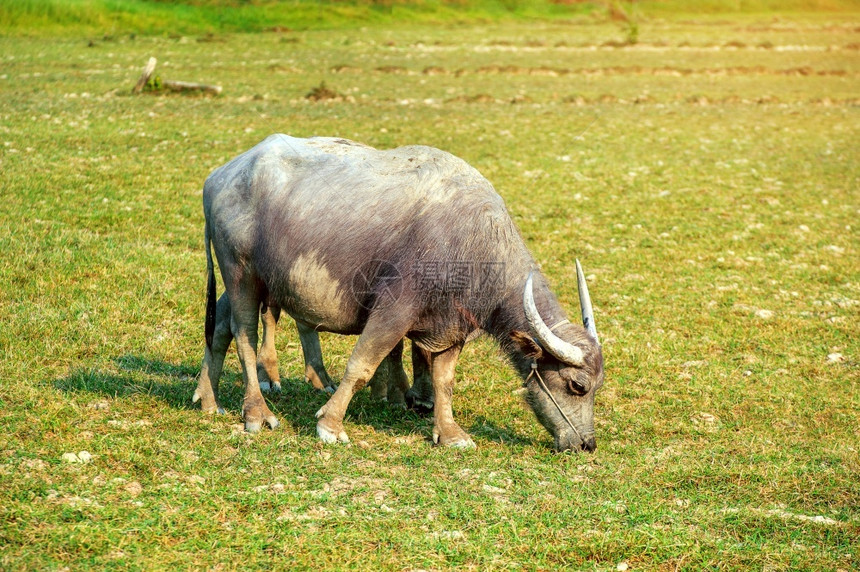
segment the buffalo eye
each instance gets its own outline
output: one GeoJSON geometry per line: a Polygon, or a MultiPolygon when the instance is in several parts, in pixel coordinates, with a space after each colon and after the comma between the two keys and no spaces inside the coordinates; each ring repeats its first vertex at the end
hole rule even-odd
{"type": "Polygon", "coordinates": [[[576,377],[567,379],[567,387],[571,394],[580,396],[585,394],[589,391],[586,385],[581,383],[576,377]]]}

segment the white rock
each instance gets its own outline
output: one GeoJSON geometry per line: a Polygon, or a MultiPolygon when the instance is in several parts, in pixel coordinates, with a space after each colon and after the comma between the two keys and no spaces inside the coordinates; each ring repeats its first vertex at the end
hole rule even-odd
{"type": "Polygon", "coordinates": [[[506,493],[506,490],[501,488],[486,484],[485,483],[482,487],[484,491],[493,494],[502,494],[506,493]]]}
{"type": "Polygon", "coordinates": [[[845,360],[844,356],[840,353],[832,353],[828,354],[827,359],[829,363],[837,363],[844,362],[845,360]]]}
{"type": "Polygon", "coordinates": [[[455,530],[451,531],[444,530],[436,533],[434,535],[436,538],[453,540],[461,540],[465,539],[465,534],[459,530],[455,530]]]}
{"type": "Polygon", "coordinates": [[[132,496],[137,496],[142,493],[143,489],[142,485],[136,481],[132,481],[124,486],[123,489],[124,491],[132,496]]]}
{"type": "Polygon", "coordinates": [[[88,463],[92,461],[92,456],[89,452],[85,451],[80,451],[77,455],[79,462],[84,463],[88,463]]]}
{"type": "Polygon", "coordinates": [[[773,317],[774,316],[774,312],[770,310],[764,309],[760,309],[755,312],[756,317],[763,319],[769,319],[773,317]]]}
{"type": "Polygon", "coordinates": [[[74,453],[64,453],[61,458],[61,460],[67,463],[79,463],[81,462],[78,456],[74,453]]]}
{"type": "Polygon", "coordinates": [[[623,562],[618,563],[615,569],[619,572],[624,572],[628,570],[629,568],[629,564],[625,561],[621,561],[623,562]]]}

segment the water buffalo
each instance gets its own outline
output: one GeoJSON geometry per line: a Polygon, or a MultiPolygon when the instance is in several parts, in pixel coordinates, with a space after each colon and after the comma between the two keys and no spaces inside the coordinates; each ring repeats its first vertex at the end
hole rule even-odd
{"type": "Polygon", "coordinates": [[[231,307],[230,329],[235,338],[245,381],[243,413],[246,431],[259,431],[264,423],[274,428],[278,423],[262,397],[255,363],[260,305],[279,308],[315,330],[359,335],[338,388],[317,414],[317,434],[323,442],[349,441],[342,422],[352,395],[365,385],[388,353],[407,337],[422,351],[430,369],[435,398],[433,442],[454,447],[471,447],[475,444],[453,419],[452,400],[455,364],[469,336],[480,329],[496,339],[526,383],[528,404],[554,438],[556,450],[594,450],[593,396],[603,382],[603,360],[585,280],[577,263],[583,326],[570,323],[491,184],[466,162],[433,147],[411,146],[382,151],[347,140],[332,138],[302,139],[276,134],[212,172],[205,182],[203,196],[208,277],[206,324],[207,351],[211,353],[217,315],[213,249],[231,307]]]}

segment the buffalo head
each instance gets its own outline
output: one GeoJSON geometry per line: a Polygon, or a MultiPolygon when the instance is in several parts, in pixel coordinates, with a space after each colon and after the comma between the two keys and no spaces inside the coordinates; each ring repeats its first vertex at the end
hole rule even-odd
{"type": "Polygon", "coordinates": [[[595,392],[602,386],[604,377],[602,352],[595,326],[591,301],[580,264],[576,261],[578,287],[582,312],[582,328],[565,320],[549,327],[538,312],[534,298],[532,274],[527,279],[523,295],[524,311],[532,333],[514,332],[512,337],[524,355],[531,361],[526,380],[526,399],[539,421],[554,437],[556,450],[578,450],[593,451],[595,447],[593,412],[595,392]]]}

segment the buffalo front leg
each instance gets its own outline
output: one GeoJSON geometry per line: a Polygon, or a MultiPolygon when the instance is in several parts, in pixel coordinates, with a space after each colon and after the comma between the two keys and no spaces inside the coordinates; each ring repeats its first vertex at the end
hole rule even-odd
{"type": "Polygon", "coordinates": [[[443,352],[430,354],[428,361],[430,366],[435,396],[433,442],[439,445],[461,448],[475,448],[475,443],[463,429],[454,421],[452,407],[453,388],[455,376],[455,369],[458,357],[463,345],[454,346],[443,352]]]}
{"type": "Polygon", "coordinates": [[[329,376],[324,366],[318,332],[314,328],[303,322],[297,320],[296,323],[305,362],[305,381],[311,383],[314,388],[331,393],[335,392],[336,386],[329,376]]]}
{"type": "Polygon", "coordinates": [[[224,293],[219,299],[216,306],[216,323],[211,348],[206,346],[199,381],[192,399],[193,404],[200,401],[202,411],[208,413],[216,413],[223,414],[224,410],[218,401],[217,396],[220,376],[222,372],[225,356],[233,337],[230,326],[231,318],[231,308],[228,296],[224,293]]]}
{"type": "Polygon", "coordinates": [[[280,308],[262,304],[260,312],[260,316],[262,324],[262,343],[257,358],[256,366],[259,384],[262,391],[266,392],[271,391],[280,392],[281,388],[277,359],[277,353],[275,345],[275,336],[280,315],[280,308]]]}
{"type": "Polygon", "coordinates": [[[348,405],[354,394],[365,386],[383,360],[396,345],[401,342],[406,332],[406,325],[401,329],[396,327],[384,316],[375,315],[371,317],[360,336],[348,361],[342,382],[328,401],[315,415],[318,419],[317,434],[324,443],[349,442],[348,437],[343,427],[343,421],[348,405]]]}

